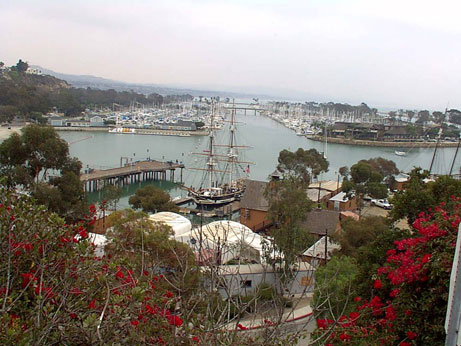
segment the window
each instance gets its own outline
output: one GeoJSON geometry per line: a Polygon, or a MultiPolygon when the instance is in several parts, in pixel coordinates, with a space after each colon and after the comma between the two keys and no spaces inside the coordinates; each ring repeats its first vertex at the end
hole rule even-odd
{"type": "Polygon", "coordinates": [[[250,219],[251,215],[251,213],[249,209],[245,209],[245,213],[244,216],[245,214],[245,219],[250,219]]]}
{"type": "Polygon", "coordinates": [[[252,284],[252,280],[242,280],[241,283],[241,288],[251,288],[252,284]]]}

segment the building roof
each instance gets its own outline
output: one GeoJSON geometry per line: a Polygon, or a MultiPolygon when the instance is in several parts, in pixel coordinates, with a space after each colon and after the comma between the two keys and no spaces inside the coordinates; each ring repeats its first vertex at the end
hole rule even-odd
{"type": "MultiPolygon", "coordinates": [[[[319,191],[317,187],[317,189],[309,188],[307,191],[307,195],[310,200],[316,202],[318,202],[319,198],[319,191]]],[[[329,195],[330,193],[329,191],[321,189],[320,192],[320,200],[324,199],[322,198],[329,195]]]]}
{"type": "MultiPolygon", "coordinates": [[[[314,258],[323,259],[325,258],[325,236],[323,236],[315,243],[302,254],[306,256],[314,258]]],[[[327,246],[327,259],[330,259],[333,251],[341,249],[340,245],[331,241],[331,237],[328,237],[327,246]]]]}
{"type": "Polygon", "coordinates": [[[336,195],[329,199],[329,201],[338,202],[345,202],[349,201],[349,198],[348,198],[346,193],[345,192],[341,192],[337,194],[336,195]]]}
{"type": "Polygon", "coordinates": [[[360,218],[360,215],[357,214],[351,211],[341,211],[340,213],[341,217],[350,217],[356,220],[357,222],[360,218]]]}
{"type": "Polygon", "coordinates": [[[266,182],[251,180],[247,180],[245,184],[246,184],[245,191],[241,199],[240,204],[241,208],[251,209],[255,210],[266,211],[269,209],[269,204],[264,196],[264,192],[268,183],[266,182]]]}
{"type": "Polygon", "coordinates": [[[335,191],[342,188],[342,183],[334,180],[328,180],[326,181],[322,181],[314,182],[309,185],[309,189],[318,189],[320,185],[320,189],[322,190],[330,191],[335,191]]]}
{"type": "Polygon", "coordinates": [[[337,211],[325,210],[321,209],[317,209],[307,213],[306,219],[303,223],[302,226],[307,228],[310,233],[324,235],[327,229],[329,234],[333,234],[336,230],[338,226],[340,213],[337,211]]]}
{"type": "MultiPolygon", "coordinates": [[[[264,264],[242,264],[240,265],[222,265],[218,267],[218,274],[223,275],[235,275],[241,274],[245,275],[252,274],[257,274],[270,273],[275,271],[272,265],[264,264]]],[[[296,271],[313,271],[316,269],[307,262],[299,261],[296,265],[296,271]]],[[[203,269],[206,270],[206,268],[203,269]]],[[[278,268],[275,269],[278,270],[278,268]]]]}
{"type": "Polygon", "coordinates": [[[395,181],[398,182],[402,182],[400,183],[407,182],[410,178],[410,176],[408,174],[402,173],[397,174],[399,175],[395,175],[393,176],[395,181]]]}
{"type": "Polygon", "coordinates": [[[406,126],[392,126],[390,129],[385,132],[385,136],[388,135],[407,135],[408,133],[406,126]]]}

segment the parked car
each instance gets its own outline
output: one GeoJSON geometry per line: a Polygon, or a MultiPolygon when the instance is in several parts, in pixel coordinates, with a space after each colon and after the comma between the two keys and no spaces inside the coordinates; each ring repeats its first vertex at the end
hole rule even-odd
{"type": "Polygon", "coordinates": [[[387,199],[372,199],[371,203],[377,206],[388,210],[392,209],[393,205],[389,203],[387,199]]]}

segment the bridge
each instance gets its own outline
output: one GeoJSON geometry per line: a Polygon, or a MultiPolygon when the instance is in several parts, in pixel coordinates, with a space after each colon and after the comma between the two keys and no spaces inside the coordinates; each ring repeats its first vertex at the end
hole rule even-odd
{"type": "Polygon", "coordinates": [[[142,181],[155,180],[167,180],[167,173],[169,173],[169,180],[174,182],[174,174],[176,169],[180,169],[180,180],[182,183],[182,178],[183,170],[185,167],[183,163],[170,161],[164,162],[153,160],[146,160],[127,163],[122,167],[100,170],[92,170],[81,175],[80,178],[84,185],[85,192],[89,192],[96,191],[103,188],[106,184],[117,185],[125,185],[142,181]]]}

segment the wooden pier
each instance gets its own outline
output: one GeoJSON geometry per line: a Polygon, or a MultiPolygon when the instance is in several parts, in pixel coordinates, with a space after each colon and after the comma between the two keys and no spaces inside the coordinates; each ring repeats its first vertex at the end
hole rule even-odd
{"type": "Polygon", "coordinates": [[[149,160],[145,161],[139,161],[128,163],[121,167],[102,170],[94,170],[87,173],[81,174],[80,179],[84,184],[85,192],[89,192],[96,191],[103,188],[106,184],[117,185],[125,185],[138,182],[152,180],[169,180],[173,182],[175,181],[175,170],[180,168],[180,182],[182,182],[183,169],[185,168],[184,164],[171,161],[164,162],[153,160],[149,160]]]}

